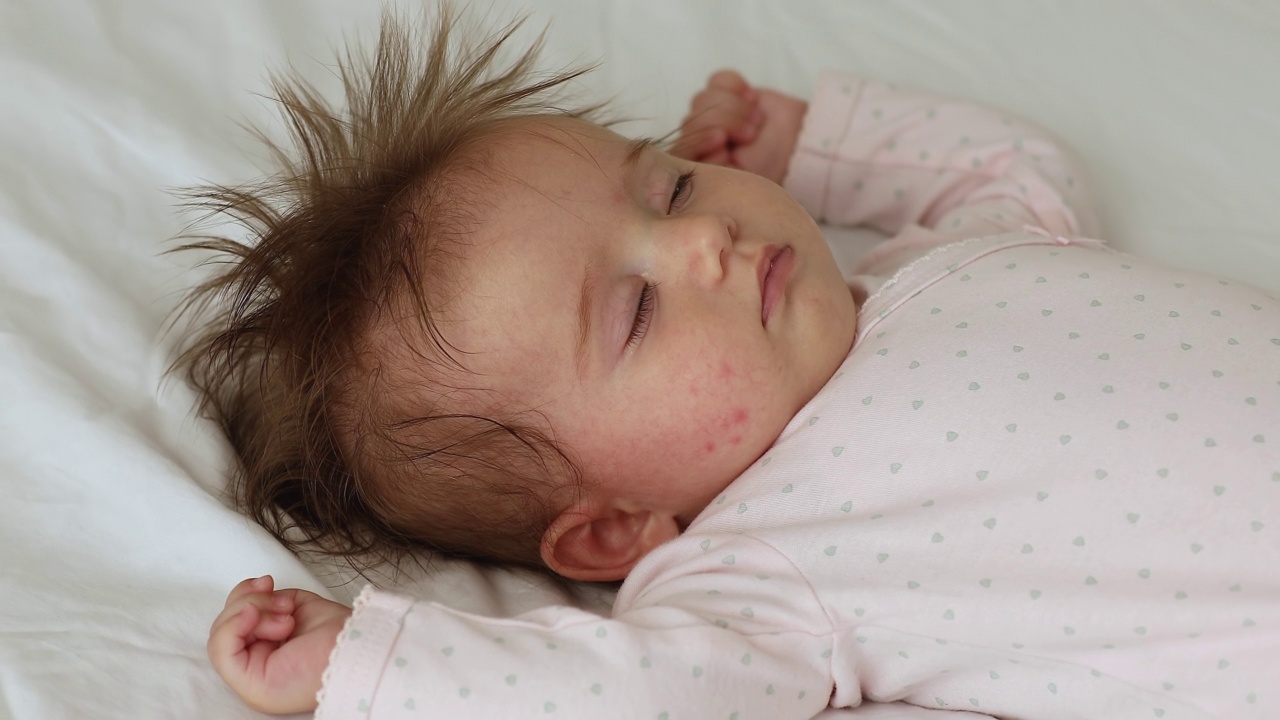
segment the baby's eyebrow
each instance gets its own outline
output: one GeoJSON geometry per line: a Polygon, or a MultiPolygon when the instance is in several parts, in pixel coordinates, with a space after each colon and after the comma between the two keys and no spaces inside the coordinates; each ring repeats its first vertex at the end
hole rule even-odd
{"type": "Polygon", "coordinates": [[[656,147],[656,142],[653,138],[644,137],[631,141],[628,145],[628,149],[622,164],[625,171],[633,171],[639,160],[646,150],[652,149],[656,147]]]}
{"type": "Polygon", "coordinates": [[[576,369],[579,377],[583,376],[586,360],[586,351],[591,333],[593,314],[593,300],[595,292],[596,276],[594,264],[588,262],[582,281],[577,310],[579,329],[578,339],[575,352],[575,359],[576,369]]]}

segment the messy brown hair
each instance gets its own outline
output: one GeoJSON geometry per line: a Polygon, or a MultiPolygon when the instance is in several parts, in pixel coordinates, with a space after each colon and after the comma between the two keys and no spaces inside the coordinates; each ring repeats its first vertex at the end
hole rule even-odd
{"type": "MultiPolygon", "coordinates": [[[[184,196],[210,220],[231,220],[241,238],[206,233],[186,236],[182,250],[211,251],[218,270],[190,293],[182,312],[201,317],[175,364],[199,391],[202,412],[220,422],[241,461],[228,489],[236,505],[291,549],[338,555],[364,568],[426,549],[475,558],[539,565],[539,538],[579,482],[572,461],[535,422],[517,415],[490,416],[447,406],[405,407],[397,399],[409,393],[391,380],[371,338],[391,327],[411,341],[406,352],[419,361],[415,382],[465,378],[465,352],[452,347],[433,322],[432,289],[447,285],[474,215],[484,146],[512,119],[545,116],[597,119],[600,106],[561,108],[558,92],[587,68],[540,75],[534,70],[541,39],[509,64],[499,60],[522,19],[478,41],[446,4],[433,23],[415,23],[387,14],[371,58],[350,45],[337,64],[345,101],[336,108],[304,79],[273,76],[272,86],[291,141],[279,145],[257,130],[277,165],[276,173],[249,185],[192,187],[184,196]]],[[[449,386],[424,395],[447,399],[449,386]]]]}

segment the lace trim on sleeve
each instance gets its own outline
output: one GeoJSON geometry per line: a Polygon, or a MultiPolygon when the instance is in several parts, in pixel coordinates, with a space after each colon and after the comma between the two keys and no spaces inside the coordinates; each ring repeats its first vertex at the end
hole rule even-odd
{"type": "Polygon", "coordinates": [[[347,619],[328,658],[326,667],[322,674],[321,685],[315,696],[318,709],[324,707],[325,690],[329,686],[331,672],[334,666],[334,662],[343,647],[352,625],[358,615],[371,600],[375,589],[373,585],[367,583],[353,604],[353,612],[347,619]]]}

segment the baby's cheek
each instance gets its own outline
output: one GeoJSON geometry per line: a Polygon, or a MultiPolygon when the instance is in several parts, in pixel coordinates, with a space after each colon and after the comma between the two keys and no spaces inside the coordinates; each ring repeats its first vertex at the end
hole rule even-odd
{"type": "Polygon", "coordinates": [[[739,406],[730,408],[721,421],[722,431],[730,445],[740,445],[750,416],[749,411],[744,407],[739,406]]]}
{"type": "Polygon", "coordinates": [[[688,429],[697,433],[702,452],[708,455],[741,445],[747,432],[752,415],[751,411],[743,402],[745,393],[730,381],[737,373],[728,363],[722,363],[707,387],[691,385],[688,397],[696,407],[689,417],[699,417],[696,426],[688,429]]]}
{"type": "MultiPolygon", "coordinates": [[[[680,383],[673,387],[685,389],[682,397],[669,399],[682,408],[676,414],[676,433],[682,436],[673,447],[684,447],[702,457],[712,460],[725,453],[735,453],[750,437],[751,424],[756,414],[752,402],[762,388],[751,389],[750,369],[721,354],[721,356],[689,363],[680,383]]],[[[714,353],[714,348],[705,348],[709,354],[714,353]]]]}
{"type": "Polygon", "coordinates": [[[702,449],[705,454],[713,454],[719,449],[741,445],[745,428],[750,416],[749,411],[744,407],[739,406],[730,408],[717,419],[708,424],[709,432],[705,432],[706,437],[702,442],[702,449]]]}

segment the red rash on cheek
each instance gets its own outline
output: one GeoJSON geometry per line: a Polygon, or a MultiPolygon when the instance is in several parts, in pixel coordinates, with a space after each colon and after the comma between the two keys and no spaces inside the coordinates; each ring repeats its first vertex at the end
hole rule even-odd
{"type": "Polygon", "coordinates": [[[736,426],[740,426],[746,423],[750,415],[745,408],[738,407],[732,410],[723,417],[720,424],[722,430],[727,430],[736,426]]]}
{"type": "MultiPolygon", "coordinates": [[[[740,426],[746,423],[750,417],[748,411],[744,408],[739,407],[732,410],[723,417],[720,422],[720,427],[721,431],[727,431],[736,426],[740,426]]],[[[728,443],[735,446],[740,445],[744,437],[740,434],[734,434],[729,438],[728,443]]],[[[706,453],[712,453],[716,448],[716,444],[713,440],[708,440],[703,444],[703,448],[706,453]]]]}
{"type": "Polygon", "coordinates": [[[734,371],[727,361],[721,363],[718,374],[719,379],[724,380],[730,380],[734,375],[734,371]]]}

